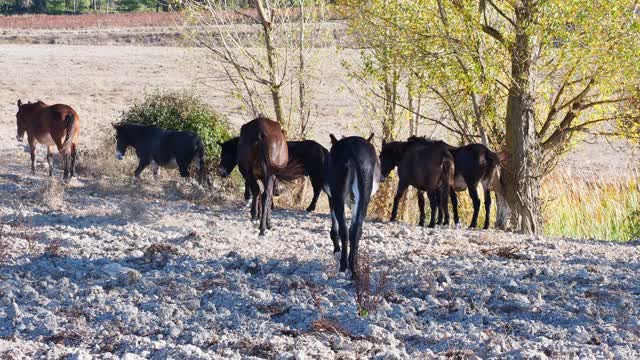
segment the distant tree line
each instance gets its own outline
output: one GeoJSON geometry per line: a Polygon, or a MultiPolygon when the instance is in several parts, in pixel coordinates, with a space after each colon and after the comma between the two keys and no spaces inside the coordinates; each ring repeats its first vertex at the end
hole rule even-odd
{"type": "Polygon", "coordinates": [[[175,7],[178,3],[173,0],[0,0],[0,13],[3,15],[26,14],[69,14],[92,13],[129,12],[144,11],[162,11],[166,12],[175,7]]]}

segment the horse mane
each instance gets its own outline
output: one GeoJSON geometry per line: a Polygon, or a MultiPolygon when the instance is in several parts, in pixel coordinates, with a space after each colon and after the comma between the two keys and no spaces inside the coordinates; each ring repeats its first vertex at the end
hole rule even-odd
{"type": "Polygon", "coordinates": [[[445,144],[443,141],[430,139],[423,136],[414,136],[416,135],[412,136],[407,139],[407,143],[415,143],[427,145],[440,145],[445,144]]]}

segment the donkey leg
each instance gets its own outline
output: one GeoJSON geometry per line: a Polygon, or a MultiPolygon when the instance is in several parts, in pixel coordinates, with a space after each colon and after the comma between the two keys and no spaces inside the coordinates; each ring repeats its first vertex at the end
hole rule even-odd
{"type": "Polygon", "coordinates": [[[267,211],[266,224],[268,230],[271,230],[272,228],[271,218],[272,212],[274,208],[274,195],[273,193],[276,182],[275,176],[272,176],[273,180],[272,190],[269,194],[268,197],[268,201],[269,205],[266,211],[267,211]]]}
{"type": "Polygon", "coordinates": [[[489,228],[490,216],[491,202],[492,204],[491,194],[489,189],[485,189],[484,192],[485,217],[485,222],[483,228],[485,230],[489,228]]]}
{"type": "Polygon", "coordinates": [[[418,200],[419,214],[420,216],[418,225],[422,227],[424,226],[425,216],[425,203],[424,192],[420,190],[417,191],[418,195],[418,200]]]}
{"type": "Polygon", "coordinates": [[[394,198],[394,201],[390,221],[393,222],[396,220],[398,209],[399,202],[403,195],[406,191],[409,185],[404,182],[405,181],[400,180],[398,187],[397,192],[394,198]]]}
{"type": "Polygon", "coordinates": [[[447,191],[446,190],[442,190],[443,193],[440,196],[440,202],[441,212],[444,212],[444,220],[443,225],[447,226],[450,222],[450,217],[448,205],[449,195],[447,191]]]}
{"type": "Polygon", "coordinates": [[[450,197],[452,204],[453,213],[454,219],[454,223],[457,225],[459,223],[458,206],[458,202],[457,195],[455,189],[451,188],[450,189],[450,197]]]}
{"type": "Polygon", "coordinates": [[[342,249],[340,256],[340,265],[339,272],[345,272],[348,267],[348,263],[347,263],[349,251],[347,240],[348,230],[345,217],[344,204],[344,200],[341,194],[339,195],[334,195],[333,202],[334,211],[338,224],[338,233],[341,241],[341,245],[342,249]]]}
{"type": "Polygon", "coordinates": [[[53,155],[52,148],[51,146],[47,146],[47,161],[49,169],[49,176],[51,177],[53,174],[53,155]]]}
{"type": "Polygon", "coordinates": [[[430,216],[430,222],[428,226],[430,228],[434,228],[435,226],[436,213],[437,205],[437,196],[434,190],[428,190],[427,193],[429,200],[431,213],[430,216]]]}
{"type": "Polygon", "coordinates": [[[70,169],[71,155],[69,154],[63,154],[62,159],[63,157],[63,169],[64,167],[63,179],[68,179],[69,177],[70,169]]]}
{"type": "Polygon", "coordinates": [[[154,180],[157,180],[158,178],[159,172],[159,168],[160,168],[158,164],[154,162],[151,165],[152,169],[153,177],[154,175],[154,180]]]}
{"type": "Polygon", "coordinates": [[[339,238],[338,230],[339,224],[338,226],[338,221],[335,214],[331,198],[329,198],[329,203],[331,219],[332,221],[330,233],[330,237],[333,243],[334,247],[334,254],[339,253],[341,248],[340,249],[339,238]]]}
{"type": "Polygon", "coordinates": [[[36,150],[36,143],[35,138],[28,137],[30,138],[28,140],[30,148],[31,164],[31,173],[35,175],[35,170],[36,150]]]}
{"type": "Polygon", "coordinates": [[[468,188],[470,196],[472,200],[473,206],[473,214],[471,223],[469,227],[470,228],[476,228],[477,226],[477,220],[479,212],[480,205],[480,201],[477,190],[476,186],[469,186],[468,188]]]}
{"type": "Polygon", "coordinates": [[[359,244],[362,234],[362,229],[364,218],[365,218],[369,201],[369,195],[371,192],[371,188],[367,189],[368,188],[361,189],[358,197],[357,195],[355,200],[357,205],[356,212],[351,216],[355,218],[349,230],[350,239],[349,260],[349,267],[352,272],[352,276],[355,277],[358,275],[358,264],[359,244]],[[359,201],[361,196],[365,198],[359,201]]]}
{"type": "Polygon", "coordinates": [[[248,183],[250,187],[251,193],[251,207],[250,212],[251,216],[251,220],[257,220],[259,217],[259,199],[258,199],[260,192],[260,188],[258,182],[252,178],[248,183]]]}
{"type": "Polygon", "coordinates": [[[314,180],[311,176],[311,181],[314,195],[310,204],[305,211],[309,212],[313,212],[315,210],[317,203],[319,197],[322,189],[322,183],[316,179],[314,180]]]}
{"type": "Polygon", "coordinates": [[[75,168],[77,156],[77,144],[73,143],[71,145],[71,161],[70,176],[73,177],[75,176],[75,168]]]}
{"type": "Polygon", "coordinates": [[[259,235],[264,237],[267,224],[267,218],[269,214],[270,202],[270,197],[273,192],[274,180],[274,176],[268,173],[265,177],[265,183],[264,190],[262,196],[262,208],[261,213],[262,211],[260,222],[260,231],[259,235]]]}
{"type": "Polygon", "coordinates": [[[252,194],[251,189],[246,180],[245,182],[244,199],[248,206],[249,203],[250,205],[250,201],[252,197],[252,194]]]}
{"type": "Polygon", "coordinates": [[[147,160],[140,159],[139,163],[134,173],[135,177],[139,179],[140,177],[141,172],[151,163],[149,162],[151,161],[147,160]]]}
{"type": "Polygon", "coordinates": [[[435,192],[435,200],[437,205],[436,210],[437,216],[437,220],[436,224],[438,225],[442,225],[443,223],[444,212],[442,208],[442,195],[439,190],[435,192]]]}

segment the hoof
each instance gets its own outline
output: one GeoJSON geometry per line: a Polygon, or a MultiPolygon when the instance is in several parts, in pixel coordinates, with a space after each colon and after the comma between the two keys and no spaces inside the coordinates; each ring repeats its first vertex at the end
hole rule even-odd
{"type": "Polygon", "coordinates": [[[338,252],[334,252],[333,256],[336,263],[336,267],[339,271],[343,271],[341,268],[340,264],[341,256],[342,252],[340,251],[336,251],[338,252]]]}
{"type": "Polygon", "coordinates": [[[356,274],[349,269],[348,268],[345,272],[345,278],[350,279],[354,279],[355,275],[356,274]]]}
{"type": "Polygon", "coordinates": [[[306,210],[308,212],[313,212],[315,209],[315,207],[313,207],[309,206],[306,210]]]}

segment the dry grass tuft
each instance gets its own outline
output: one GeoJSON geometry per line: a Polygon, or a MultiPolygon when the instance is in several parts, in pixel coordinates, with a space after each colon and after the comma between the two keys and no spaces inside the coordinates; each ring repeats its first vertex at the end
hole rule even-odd
{"type": "MultiPolygon", "coordinates": [[[[115,135],[111,136],[106,136],[99,139],[95,148],[89,149],[80,148],[76,167],[76,171],[84,176],[88,176],[95,177],[99,179],[103,177],[111,177],[127,175],[132,176],[136,165],[136,157],[130,149],[123,160],[117,160],[114,155],[115,151],[115,135]]],[[[102,130],[106,133],[113,134],[114,130],[110,127],[102,130]]]]}
{"type": "Polygon", "coordinates": [[[27,248],[29,252],[33,254],[35,252],[37,243],[35,234],[33,228],[32,219],[30,218],[26,219],[22,217],[18,217],[16,220],[16,230],[20,238],[24,239],[27,243],[27,248]]]}
{"type": "Polygon", "coordinates": [[[505,246],[503,247],[482,249],[481,251],[484,255],[489,256],[495,256],[503,258],[519,260],[525,258],[522,254],[518,254],[522,249],[516,246],[505,246]]]}
{"type": "Polygon", "coordinates": [[[157,243],[151,245],[145,249],[143,258],[146,263],[165,264],[171,256],[179,255],[178,249],[174,246],[169,244],[163,243],[157,243]]]}
{"type": "Polygon", "coordinates": [[[0,223],[0,264],[2,264],[6,263],[10,259],[11,253],[11,243],[4,233],[4,225],[0,223]]]}
{"type": "Polygon", "coordinates": [[[466,350],[458,349],[450,349],[443,353],[445,358],[450,359],[458,360],[471,359],[476,357],[475,354],[472,350],[464,349],[466,350]]]}
{"type": "Polygon", "coordinates": [[[61,211],[64,207],[64,186],[61,181],[58,177],[49,177],[45,182],[44,186],[38,191],[37,196],[39,202],[51,210],[56,211],[61,211]]]}
{"type": "Polygon", "coordinates": [[[143,201],[139,199],[132,198],[130,201],[123,201],[120,205],[120,216],[128,221],[135,221],[140,220],[146,218],[147,215],[151,214],[143,201]]]}
{"type": "Polygon", "coordinates": [[[316,332],[320,332],[331,333],[339,335],[345,337],[352,338],[350,339],[356,338],[350,331],[341,325],[341,324],[334,320],[328,319],[319,319],[314,321],[311,325],[311,329],[316,332]]]}
{"type": "Polygon", "coordinates": [[[53,239],[51,239],[45,248],[45,254],[52,257],[59,257],[63,255],[62,246],[62,240],[57,238],[53,239]]]}
{"type": "Polygon", "coordinates": [[[370,255],[366,251],[362,251],[358,254],[357,269],[354,279],[354,283],[356,291],[356,302],[358,306],[358,315],[365,317],[377,310],[380,304],[383,299],[389,285],[389,277],[390,267],[387,267],[385,271],[380,274],[375,291],[372,291],[371,279],[372,265],[372,260],[370,255]]]}

